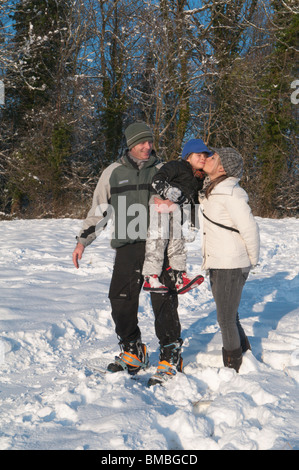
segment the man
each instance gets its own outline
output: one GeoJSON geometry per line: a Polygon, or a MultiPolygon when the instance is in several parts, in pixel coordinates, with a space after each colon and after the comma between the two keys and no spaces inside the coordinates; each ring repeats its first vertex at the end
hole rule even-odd
{"type": "MultiPolygon", "coordinates": [[[[126,370],[132,375],[148,365],[146,348],[141,339],[141,334],[138,324],[139,295],[143,284],[142,269],[144,261],[148,220],[149,200],[153,192],[151,184],[153,177],[163,164],[157,157],[153,147],[153,136],[151,130],[145,123],[135,122],[127,127],[125,133],[127,148],[122,157],[103,171],[94,193],[92,206],[84,222],[83,227],[77,239],[78,243],[73,253],[73,264],[78,268],[78,262],[82,257],[84,250],[106,226],[110,214],[114,215],[114,232],[110,244],[116,251],[114,266],[109,293],[116,333],[119,339],[121,354],[107,367],[111,373],[126,370]],[[136,210],[141,216],[139,231],[136,233],[136,210]]],[[[174,280],[166,258],[160,278],[161,282],[169,288],[167,294],[151,293],[151,298],[155,319],[155,329],[160,345],[160,360],[156,374],[150,379],[149,384],[162,383],[164,379],[182,370],[181,345],[181,327],[177,311],[178,303],[174,280]]]]}

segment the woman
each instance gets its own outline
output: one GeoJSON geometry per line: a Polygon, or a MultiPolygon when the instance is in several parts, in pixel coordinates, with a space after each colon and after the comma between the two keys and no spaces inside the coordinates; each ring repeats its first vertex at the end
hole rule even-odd
{"type": "Polygon", "coordinates": [[[257,224],[248,205],[248,195],[238,184],[243,172],[243,164],[241,155],[235,150],[231,148],[223,148],[221,149],[213,149],[215,153],[207,159],[203,169],[208,176],[204,192],[199,194],[200,208],[199,213],[202,238],[203,268],[209,270],[211,287],[217,310],[217,319],[221,329],[223,344],[222,352],[224,365],[234,369],[238,372],[242,362],[242,353],[251,348],[239,320],[238,309],[243,288],[251,267],[257,264],[259,255],[259,232],[257,224]]]}

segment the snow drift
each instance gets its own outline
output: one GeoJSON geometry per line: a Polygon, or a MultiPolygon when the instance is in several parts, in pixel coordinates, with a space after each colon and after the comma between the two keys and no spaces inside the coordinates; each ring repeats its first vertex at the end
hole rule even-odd
{"type": "MultiPolygon", "coordinates": [[[[114,256],[109,244],[108,233],[104,233],[86,250],[79,271],[73,267],[71,257],[76,235],[81,227],[80,220],[17,220],[0,222],[1,246],[0,296],[0,449],[41,449],[152,450],[214,450],[233,449],[243,450],[284,449],[299,449],[299,305],[298,245],[299,219],[274,220],[257,218],[260,227],[262,247],[259,265],[251,272],[244,289],[240,313],[241,320],[252,345],[252,352],[247,352],[239,374],[222,366],[221,337],[216,318],[215,307],[207,279],[198,289],[180,297],[180,313],[184,343],[185,374],[179,374],[164,386],[145,387],[147,380],[155,370],[158,360],[158,343],[155,336],[149,295],[142,292],[140,299],[140,326],[149,351],[151,366],[134,380],[125,373],[96,375],[85,364],[95,358],[104,366],[119,352],[107,296],[114,256]]],[[[201,259],[199,238],[189,245],[188,271],[194,274],[200,272],[201,259]]]]}

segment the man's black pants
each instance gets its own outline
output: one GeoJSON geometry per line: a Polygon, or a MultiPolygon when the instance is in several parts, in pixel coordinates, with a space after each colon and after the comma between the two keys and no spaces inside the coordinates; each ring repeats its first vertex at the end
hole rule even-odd
{"type": "MultiPolygon", "coordinates": [[[[122,342],[137,340],[141,335],[138,323],[138,317],[139,297],[143,284],[142,270],[145,254],[145,242],[132,243],[117,249],[113,272],[109,292],[109,297],[112,308],[112,317],[115,323],[115,331],[122,342]]],[[[166,345],[178,340],[181,334],[181,327],[178,314],[178,300],[174,283],[166,269],[168,267],[166,259],[160,280],[169,288],[169,293],[165,294],[155,293],[151,293],[151,299],[155,320],[155,331],[161,345],[166,345]]]]}

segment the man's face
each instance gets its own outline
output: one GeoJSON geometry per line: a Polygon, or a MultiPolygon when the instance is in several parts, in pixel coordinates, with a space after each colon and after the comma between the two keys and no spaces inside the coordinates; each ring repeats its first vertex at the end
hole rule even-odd
{"type": "Polygon", "coordinates": [[[140,160],[147,160],[152,152],[153,144],[151,141],[146,141],[138,144],[131,149],[130,152],[132,156],[140,160]]]}

